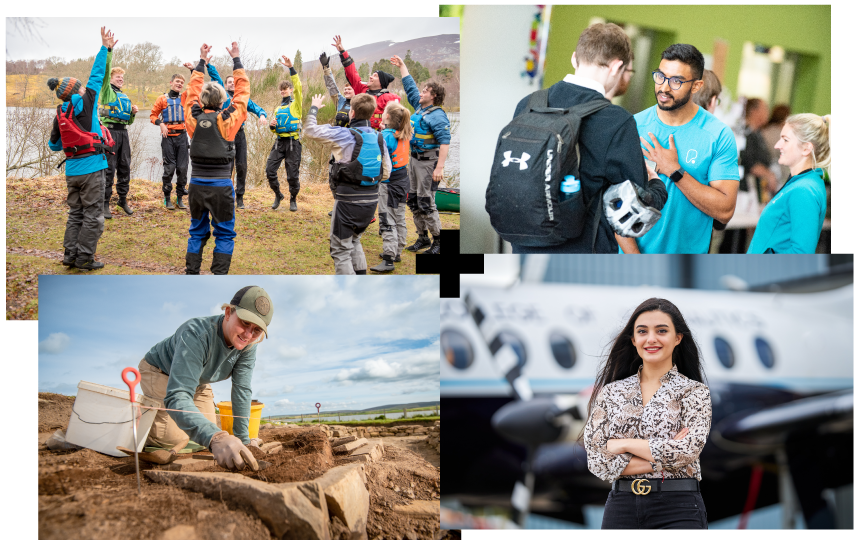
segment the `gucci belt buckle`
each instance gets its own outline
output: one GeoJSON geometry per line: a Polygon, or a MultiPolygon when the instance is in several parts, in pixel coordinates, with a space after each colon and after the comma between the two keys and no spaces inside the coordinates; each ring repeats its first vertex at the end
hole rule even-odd
{"type": "Polygon", "coordinates": [[[632,482],[631,486],[631,490],[634,494],[639,495],[647,495],[651,490],[651,486],[649,485],[644,486],[643,482],[646,481],[648,484],[648,479],[637,479],[632,482]]]}

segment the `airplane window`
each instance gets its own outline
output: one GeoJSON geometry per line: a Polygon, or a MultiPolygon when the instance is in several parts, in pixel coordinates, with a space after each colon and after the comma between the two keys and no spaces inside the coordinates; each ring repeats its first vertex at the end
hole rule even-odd
{"type": "Polygon", "coordinates": [[[715,337],[714,341],[717,355],[720,362],[725,368],[731,368],[734,366],[735,362],[734,354],[731,346],[726,340],[720,337],[715,337]]]}
{"type": "Polygon", "coordinates": [[[510,346],[519,358],[518,368],[523,368],[526,362],[527,356],[523,342],[515,335],[507,331],[499,332],[499,341],[510,346]]]}
{"type": "Polygon", "coordinates": [[[575,365],[576,361],[576,352],[574,346],[570,340],[563,335],[558,333],[552,333],[549,338],[549,341],[553,355],[558,364],[564,368],[569,369],[575,365]]]}
{"type": "Polygon", "coordinates": [[[759,337],[755,338],[755,344],[758,355],[763,365],[768,368],[772,368],[774,366],[775,360],[773,351],[769,343],[765,340],[759,337]]]}
{"type": "Polygon", "coordinates": [[[474,358],[473,349],[470,342],[464,335],[457,331],[453,330],[444,330],[441,334],[440,339],[441,349],[445,357],[449,364],[458,369],[466,369],[472,365],[474,358]]]}

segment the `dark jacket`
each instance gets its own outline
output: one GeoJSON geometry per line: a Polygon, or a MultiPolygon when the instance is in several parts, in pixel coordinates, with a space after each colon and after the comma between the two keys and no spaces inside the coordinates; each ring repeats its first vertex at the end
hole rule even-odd
{"type": "MultiPolygon", "coordinates": [[[[593,224],[598,208],[602,206],[599,194],[603,188],[629,180],[642,188],[650,190],[653,196],[653,206],[658,209],[663,208],[668,193],[662,180],[648,180],[647,173],[636,124],[632,115],[619,106],[611,105],[581,120],[579,134],[580,165],[579,170],[584,199],[589,205],[583,235],[556,246],[544,247],[530,247],[513,244],[513,253],[590,253],[593,236],[593,224]]],[[[601,98],[601,94],[595,90],[561,81],[549,87],[549,107],[569,107],[601,98]]],[[[603,213],[598,226],[593,253],[618,253],[619,248],[612,230],[603,213]]],[[[515,116],[523,113],[530,96],[522,99],[516,107],[515,116]]]]}

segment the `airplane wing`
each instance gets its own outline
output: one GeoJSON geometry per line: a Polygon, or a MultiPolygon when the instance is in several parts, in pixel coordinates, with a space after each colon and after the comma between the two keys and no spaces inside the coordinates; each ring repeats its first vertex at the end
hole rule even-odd
{"type": "Polygon", "coordinates": [[[846,431],[853,428],[853,389],[810,397],[759,410],[745,411],[725,418],[714,427],[713,432],[725,440],[742,444],[775,447],[783,444],[790,433],[806,429],[819,428],[829,431],[846,431]]]}

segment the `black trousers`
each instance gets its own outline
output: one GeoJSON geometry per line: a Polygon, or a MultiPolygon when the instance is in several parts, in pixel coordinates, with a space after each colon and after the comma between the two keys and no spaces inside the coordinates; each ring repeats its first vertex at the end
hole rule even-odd
{"type": "Polygon", "coordinates": [[[610,491],[606,504],[601,529],[708,529],[707,514],[700,492],[686,491],[657,492],[653,489],[648,495],[636,495],[631,492],[610,491]]]}
{"type": "Polygon", "coordinates": [[[285,162],[285,169],[291,197],[295,197],[299,192],[300,188],[299,177],[299,171],[301,159],[302,147],[300,141],[294,138],[282,138],[278,137],[274,143],[268,158],[266,166],[266,174],[270,187],[276,194],[280,192],[280,185],[277,176],[277,172],[282,161],[285,162]]]}
{"type": "Polygon", "coordinates": [[[235,173],[235,189],[236,197],[241,197],[245,192],[245,187],[247,171],[247,140],[243,125],[236,135],[234,142],[236,154],[233,166],[235,173]]]}
{"type": "Polygon", "coordinates": [[[105,174],[104,202],[108,203],[112,194],[114,179],[114,174],[116,177],[116,192],[120,203],[125,202],[129,190],[130,174],[130,140],[126,129],[109,129],[114,140],[115,144],[113,148],[114,154],[107,154],[108,167],[105,174]]]}
{"type": "Polygon", "coordinates": [[[176,173],[176,195],[179,196],[187,195],[187,175],[189,160],[189,146],[187,134],[183,133],[175,136],[169,136],[161,138],[161,144],[163,159],[163,168],[162,185],[163,192],[168,199],[172,191],[172,176],[176,173]]]}

